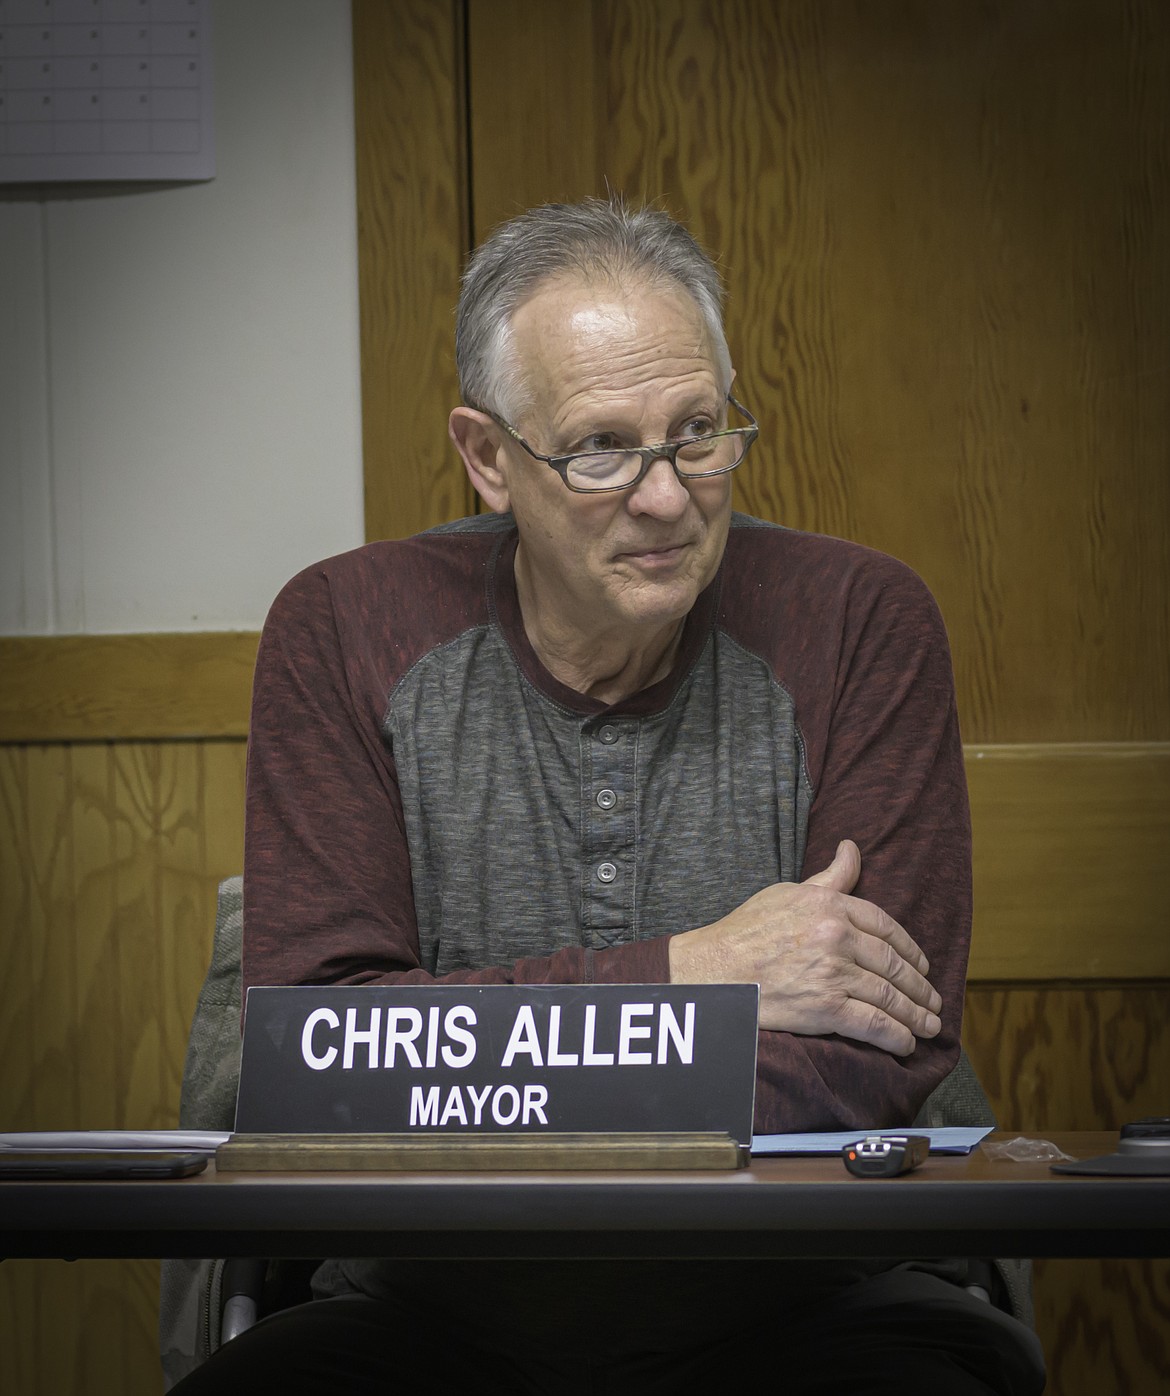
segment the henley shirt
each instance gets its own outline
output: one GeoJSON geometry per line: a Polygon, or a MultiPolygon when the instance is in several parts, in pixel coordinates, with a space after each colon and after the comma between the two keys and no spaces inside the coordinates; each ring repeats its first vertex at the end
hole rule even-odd
{"type": "Polygon", "coordinates": [[[713,922],[774,881],[797,881],[827,866],[844,837],[860,846],[863,872],[853,895],[870,899],[904,926],[930,959],[929,979],[942,997],[942,1032],[905,1058],[842,1037],[760,1032],[756,1097],[756,1132],[904,1126],[957,1059],[971,913],[969,816],[948,646],[940,614],[923,582],[906,566],[871,549],[734,514],[721,567],[686,619],[677,660],[667,678],[610,706],[565,687],[542,666],[524,632],[513,573],[517,534],[509,514],[468,518],[401,541],[373,543],[305,569],[280,592],[264,628],[256,669],[248,766],[245,860],[244,984],[668,982],[668,937],[713,922]]]}

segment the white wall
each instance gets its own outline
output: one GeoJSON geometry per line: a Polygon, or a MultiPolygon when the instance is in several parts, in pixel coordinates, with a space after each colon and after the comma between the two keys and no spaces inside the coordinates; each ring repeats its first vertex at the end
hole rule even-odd
{"type": "Polygon", "coordinates": [[[207,184],[112,193],[95,184],[37,200],[5,191],[0,207],[0,634],[38,634],[258,628],[277,589],[297,569],[363,539],[350,5],[347,0],[217,0],[213,7],[217,176],[207,184]]]}

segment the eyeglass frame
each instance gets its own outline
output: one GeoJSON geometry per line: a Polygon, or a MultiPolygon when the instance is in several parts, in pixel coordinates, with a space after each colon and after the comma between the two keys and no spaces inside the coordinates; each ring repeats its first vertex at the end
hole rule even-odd
{"type": "Polygon", "coordinates": [[[684,437],[677,441],[647,446],[613,448],[601,451],[579,451],[552,456],[537,452],[513,426],[489,410],[484,412],[531,456],[552,468],[571,492],[585,494],[597,494],[633,489],[643,480],[651,467],[659,459],[667,459],[678,478],[683,481],[708,478],[730,473],[741,465],[759,434],[759,425],[753,415],[729,393],[726,400],[748,420],[748,427],[729,428],[703,436],[684,437]],[[576,460],[593,456],[619,454],[637,454],[641,459],[641,469],[634,479],[623,484],[586,488],[573,485],[568,478],[569,465],[576,460]],[[679,451],[685,447],[731,434],[747,434],[743,452],[736,464],[711,471],[688,473],[679,470],[676,462],[679,451]]]}

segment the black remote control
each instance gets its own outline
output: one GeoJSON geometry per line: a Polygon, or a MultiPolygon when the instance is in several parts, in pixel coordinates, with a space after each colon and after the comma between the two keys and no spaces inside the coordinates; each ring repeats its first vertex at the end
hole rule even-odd
{"type": "Polygon", "coordinates": [[[906,1173],[920,1166],[929,1155],[930,1142],[927,1136],[890,1134],[868,1136],[845,1146],[843,1150],[843,1160],[848,1172],[861,1177],[891,1177],[906,1173]]]}

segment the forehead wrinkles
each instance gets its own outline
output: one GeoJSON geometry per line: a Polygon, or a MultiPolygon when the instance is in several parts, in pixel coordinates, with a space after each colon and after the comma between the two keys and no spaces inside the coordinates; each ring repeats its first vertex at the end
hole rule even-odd
{"type": "Polygon", "coordinates": [[[647,365],[610,363],[607,372],[593,379],[579,380],[575,387],[558,394],[555,401],[538,394],[538,408],[547,407],[547,421],[552,432],[573,436],[577,430],[597,426],[616,427],[641,423],[653,434],[655,422],[665,431],[679,411],[714,410],[718,405],[717,377],[707,364],[690,359],[666,361],[656,356],[647,365]]]}
{"type": "Polygon", "coordinates": [[[703,391],[718,385],[718,365],[708,329],[700,310],[683,290],[657,287],[599,288],[573,283],[555,283],[544,288],[517,310],[513,323],[516,343],[534,399],[534,408],[547,418],[560,420],[585,398],[616,398],[651,382],[680,387],[700,378],[703,391]]]}

